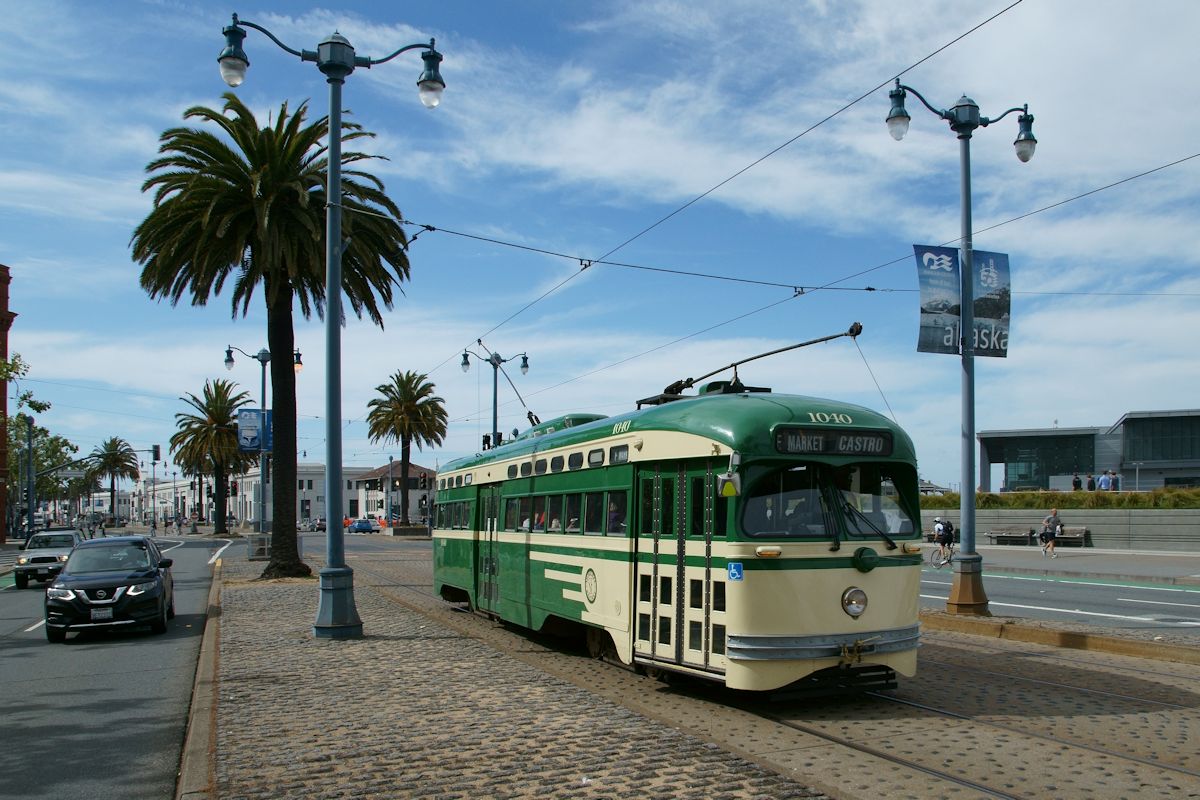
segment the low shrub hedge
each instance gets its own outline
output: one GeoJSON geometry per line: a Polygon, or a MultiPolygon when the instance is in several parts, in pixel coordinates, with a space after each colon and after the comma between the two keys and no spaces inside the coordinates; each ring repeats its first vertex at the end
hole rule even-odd
{"type": "MultiPolygon", "coordinates": [[[[1046,491],[1030,492],[976,493],[976,509],[1040,509],[1057,508],[1061,510],[1074,509],[1200,509],[1200,489],[1183,489],[1163,488],[1145,492],[1079,491],[1046,491]]],[[[938,495],[921,495],[921,507],[928,510],[957,510],[960,506],[960,496],[957,492],[938,495]]]]}

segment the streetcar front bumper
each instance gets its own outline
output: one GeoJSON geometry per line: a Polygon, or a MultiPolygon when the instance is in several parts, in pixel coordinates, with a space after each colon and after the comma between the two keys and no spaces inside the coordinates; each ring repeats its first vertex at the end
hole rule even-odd
{"type": "Polygon", "coordinates": [[[910,626],[859,633],[832,634],[801,636],[760,635],[729,635],[727,642],[727,658],[734,661],[756,661],[836,659],[851,660],[866,656],[909,651],[919,647],[919,624],[910,626]]]}

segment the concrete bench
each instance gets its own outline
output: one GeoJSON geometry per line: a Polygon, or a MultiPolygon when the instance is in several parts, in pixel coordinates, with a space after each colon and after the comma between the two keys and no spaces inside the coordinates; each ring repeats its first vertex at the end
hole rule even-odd
{"type": "Polygon", "coordinates": [[[1069,544],[1085,547],[1090,545],[1090,529],[1080,526],[1062,526],[1062,532],[1056,536],[1056,543],[1064,545],[1069,544]]]}
{"type": "Polygon", "coordinates": [[[991,544],[1020,545],[1031,545],[1038,541],[1034,528],[1025,526],[1014,525],[1012,526],[1000,526],[991,529],[986,533],[991,544]]]}

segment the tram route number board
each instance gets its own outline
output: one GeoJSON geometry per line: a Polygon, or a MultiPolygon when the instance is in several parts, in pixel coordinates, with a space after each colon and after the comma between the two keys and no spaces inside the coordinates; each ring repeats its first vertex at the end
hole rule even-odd
{"type": "Polygon", "coordinates": [[[893,448],[891,432],[885,431],[849,431],[844,429],[828,428],[788,427],[777,430],[775,436],[776,449],[781,453],[808,455],[859,456],[890,456],[893,448]]]}

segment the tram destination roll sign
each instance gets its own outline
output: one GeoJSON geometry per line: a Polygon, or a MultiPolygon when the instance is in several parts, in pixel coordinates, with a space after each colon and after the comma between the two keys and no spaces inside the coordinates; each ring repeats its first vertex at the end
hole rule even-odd
{"type": "Polygon", "coordinates": [[[788,427],[775,430],[776,451],[784,453],[807,455],[869,456],[885,457],[892,454],[893,445],[891,433],[887,431],[869,431],[832,428],[813,428],[788,427]]]}
{"type": "MultiPolygon", "coordinates": [[[[920,289],[920,322],[917,351],[953,354],[960,354],[961,292],[959,250],[952,248],[924,245],[914,245],[920,289]]],[[[972,250],[974,322],[973,351],[975,356],[1006,357],[1009,335],[1011,292],[1008,254],[972,250]]]]}

